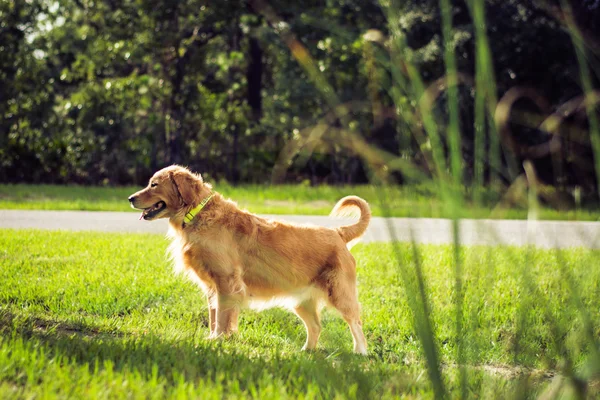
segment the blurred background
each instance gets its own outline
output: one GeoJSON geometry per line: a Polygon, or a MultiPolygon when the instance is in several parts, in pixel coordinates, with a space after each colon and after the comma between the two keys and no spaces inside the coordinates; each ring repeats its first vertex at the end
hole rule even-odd
{"type": "Polygon", "coordinates": [[[497,185],[505,190],[523,173],[522,161],[530,159],[541,182],[566,195],[559,198],[572,204],[574,189],[579,199],[597,202],[597,177],[594,161],[590,113],[597,114],[598,56],[600,49],[600,2],[596,0],[546,1],[453,1],[448,15],[452,34],[444,36],[443,14],[437,1],[247,1],[61,0],[3,0],[0,7],[0,182],[73,183],[92,185],[142,185],[156,169],[174,163],[184,164],[212,179],[234,183],[303,182],[313,184],[356,184],[369,182],[374,164],[397,165],[388,177],[398,183],[421,181],[451,170],[451,152],[460,153],[460,180],[465,187],[497,185]],[[455,100],[457,121],[452,121],[450,92],[455,100]],[[447,91],[445,77],[457,80],[447,91]],[[453,143],[451,132],[460,133],[453,143]]]}

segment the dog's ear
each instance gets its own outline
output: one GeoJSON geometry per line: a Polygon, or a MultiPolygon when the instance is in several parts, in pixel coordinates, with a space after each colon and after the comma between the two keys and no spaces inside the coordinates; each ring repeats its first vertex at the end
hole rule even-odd
{"type": "Polygon", "coordinates": [[[200,201],[200,194],[202,187],[202,179],[200,175],[193,174],[186,169],[183,169],[169,173],[169,175],[180,200],[183,205],[197,205],[200,201]]]}

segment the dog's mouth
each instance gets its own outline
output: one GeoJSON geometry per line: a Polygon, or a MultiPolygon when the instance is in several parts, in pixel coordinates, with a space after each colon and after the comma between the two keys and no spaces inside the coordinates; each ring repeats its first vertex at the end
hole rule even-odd
{"type": "Polygon", "coordinates": [[[160,212],[166,208],[166,203],[163,201],[159,201],[152,206],[148,208],[143,209],[139,219],[149,220],[152,219],[160,213],[160,212]]]}

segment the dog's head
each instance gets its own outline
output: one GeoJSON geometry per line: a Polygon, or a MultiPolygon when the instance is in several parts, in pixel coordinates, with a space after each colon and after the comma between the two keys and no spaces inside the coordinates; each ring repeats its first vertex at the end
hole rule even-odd
{"type": "Polygon", "coordinates": [[[184,215],[190,209],[198,205],[201,201],[210,191],[210,185],[204,183],[201,176],[193,173],[184,167],[174,165],[165,168],[155,173],[150,180],[147,187],[135,193],[129,197],[129,202],[133,208],[143,210],[140,219],[151,220],[162,218],[171,218],[184,215]]]}

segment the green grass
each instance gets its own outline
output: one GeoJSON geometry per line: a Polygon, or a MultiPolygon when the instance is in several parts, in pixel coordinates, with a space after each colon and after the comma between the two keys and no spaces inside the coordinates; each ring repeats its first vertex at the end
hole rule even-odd
{"type": "MultiPolygon", "coordinates": [[[[380,217],[383,213],[379,205],[376,189],[373,185],[351,186],[328,186],[280,185],[274,186],[254,185],[232,186],[225,184],[214,187],[225,196],[233,199],[242,207],[256,213],[273,214],[328,215],[337,200],[347,195],[353,194],[364,198],[371,203],[373,214],[380,217]]],[[[97,187],[19,184],[15,185],[0,184],[0,209],[76,210],[99,211],[132,211],[126,198],[141,187],[97,187]]],[[[439,189],[430,184],[393,186],[388,189],[389,202],[391,217],[413,217],[452,218],[451,212],[439,195],[439,189]]],[[[498,196],[490,190],[482,194],[483,202],[479,205],[467,202],[458,215],[463,218],[492,218],[523,219],[527,218],[526,206],[516,205],[509,207],[498,206],[498,196]]],[[[586,209],[556,210],[544,207],[540,211],[540,219],[557,220],[582,220],[595,221],[600,219],[600,209],[586,209]]]]}
{"type": "MultiPolygon", "coordinates": [[[[359,293],[370,356],[362,357],[351,354],[352,339],[346,324],[332,311],[324,312],[324,328],[317,352],[307,353],[299,351],[305,339],[304,327],[292,313],[277,309],[261,312],[243,311],[240,322],[240,332],[233,338],[209,342],[205,299],[194,285],[173,273],[165,257],[166,239],[157,235],[51,232],[27,230],[0,230],[0,398],[122,398],[126,397],[219,399],[224,398],[432,398],[433,392],[426,373],[426,363],[415,329],[409,301],[415,281],[411,280],[414,256],[409,244],[399,244],[396,252],[391,244],[359,245],[352,250],[358,262],[359,293]]],[[[600,312],[600,252],[578,249],[557,253],[550,251],[531,252],[524,248],[462,247],[464,337],[469,395],[484,398],[508,398],[526,390],[527,397],[535,397],[560,382],[554,375],[565,369],[568,360],[580,380],[589,380],[590,349],[584,338],[583,320],[569,285],[568,274],[592,323],[594,338],[598,335],[600,312]]],[[[418,246],[435,341],[440,357],[444,382],[452,397],[458,393],[458,372],[455,355],[453,255],[452,246],[418,246]]]]}

